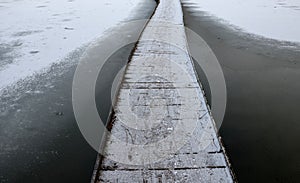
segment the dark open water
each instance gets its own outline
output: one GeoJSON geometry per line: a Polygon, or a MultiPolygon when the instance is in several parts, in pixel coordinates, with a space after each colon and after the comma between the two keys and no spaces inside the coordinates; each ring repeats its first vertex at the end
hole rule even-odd
{"type": "MultiPolygon", "coordinates": [[[[90,182],[97,154],[88,144],[78,129],[74,116],[72,106],[72,83],[76,65],[68,64],[68,58],[77,63],[87,47],[83,46],[70,54],[66,61],[60,64],[54,64],[51,68],[49,72],[38,75],[33,80],[23,81],[23,85],[15,88],[13,87],[0,97],[0,112],[7,111],[4,115],[0,114],[0,182],[39,182],[90,182]],[[36,89],[42,93],[28,93],[25,91],[35,91],[36,89]],[[53,88],[45,87],[50,84],[53,88]]],[[[144,0],[135,10],[129,20],[145,19],[150,17],[156,5],[154,1],[144,0]]],[[[110,72],[118,71],[118,68],[126,63],[134,44],[131,44],[119,50],[109,59],[108,63],[112,63],[115,69],[110,72]]],[[[113,29],[101,40],[102,42],[100,49],[103,49],[113,43],[108,42],[111,36],[117,35],[119,31],[125,31],[130,35],[136,35],[139,28],[127,30],[125,30],[120,26],[113,29]]],[[[103,101],[110,98],[110,92],[106,92],[101,96],[99,100],[103,101]]],[[[110,108],[109,103],[101,103],[105,112],[110,108]]],[[[103,84],[108,87],[110,83],[103,84]]]]}
{"type": "MultiPolygon", "coordinates": [[[[227,86],[227,107],[225,117],[220,132],[235,173],[239,182],[243,183],[264,182],[299,182],[300,178],[300,66],[300,45],[293,49],[281,48],[278,46],[295,46],[295,44],[286,42],[280,42],[259,37],[236,31],[234,31],[225,25],[221,24],[215,19],[200,11],[194,9],[192,4],[183,3],[184,7],[184,14],[186,26],[190,28],[201,36],[209,45],[216,55],[223,69],[227,86]]],[[[209,86],[205,85],[205,90],[209,90],[209,86]]]]}

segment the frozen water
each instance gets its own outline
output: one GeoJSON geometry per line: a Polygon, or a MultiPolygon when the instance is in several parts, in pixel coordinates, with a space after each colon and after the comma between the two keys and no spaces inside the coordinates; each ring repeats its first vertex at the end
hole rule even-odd
{"type": "Polygon", "coordinates": [[[184,2],[195,3],[194,8],[206,12],[223,20],[228,23],[236,26],[242,29],[247,32],[263,36],[269,38],[286,41],[296,42],[300,42],[300,1],[298,0],[184,0],[184,2]]]}
{"type": "Polygon", "coordinates": [[[0,15],[1,19],[0,28],[0,90],[22,79],[47,69],[51,64],[61,62],[63,58],[67,56],[72,51],[94,40],[102,35],[108,29],[114,26],[129,16],[131,12],[141,0],[48,0],[43,0],[39,1],[29,0],[21,0],[19,1],[11,0],[0,1],[0,15]]]}

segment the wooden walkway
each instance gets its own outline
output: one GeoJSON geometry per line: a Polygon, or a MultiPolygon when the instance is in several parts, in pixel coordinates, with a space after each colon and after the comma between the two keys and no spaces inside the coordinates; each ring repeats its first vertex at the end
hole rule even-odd
{"type": "Polygon", "coordinates": [[[216,131],[215,125],[195,73],[192,61],[189,55],[183,21],[182,8],[179,0],[161,0],[155,12],[142,34],[126,70],[118,95],[109,127],[111,133],[107,134],[103,153],[96,164],[92,182],[122,182],[156,182],[160,183],[169,182],[234,182],[229,163],[216,131]]]}

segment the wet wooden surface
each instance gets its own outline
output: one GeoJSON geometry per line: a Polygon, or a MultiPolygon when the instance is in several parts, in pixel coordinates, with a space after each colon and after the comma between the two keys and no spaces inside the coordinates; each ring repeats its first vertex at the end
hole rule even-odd
{"type": "Polygon", "coordinates": [[[161,0],[153,16],[143,32],[126,70],[117,98],[111,123],[111,133],[107,134],[104,152],[96,166],[96,170],[92,181],[99,182],[226,182],[234,182],[233,177],[223,148],[218,137],[213,119],[207,105],[202,89],[198,82],[188,50],[183,22],[181,5],[179,0],[161,0]]]}

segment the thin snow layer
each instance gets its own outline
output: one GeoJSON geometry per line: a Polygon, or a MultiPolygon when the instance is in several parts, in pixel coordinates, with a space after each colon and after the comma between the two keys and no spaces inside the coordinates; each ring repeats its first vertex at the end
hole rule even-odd
{"type": "Polygon", "coordinates": [[[1,19],[0,28],[0,91],[4,88],[22,79],[40,72],[48,68],[54,63],[58,63],[72,51],[81,46],[92,41],[103,34],[105,30],[117,24],[129,16],[131,12],[141,0],[42,0],[38,1],[32,0],[5,0],[0,2],[0,15],[1,19]]]}
{"type": "Polygon", "coordinates": [[[269,38],[286,41],[296,42],[300,42],[300,0],[185,0],[185,2],[194,3],[197,5],[193,8],[206,12],[242,29],[247,32],[263,36],[269,38]]]}

